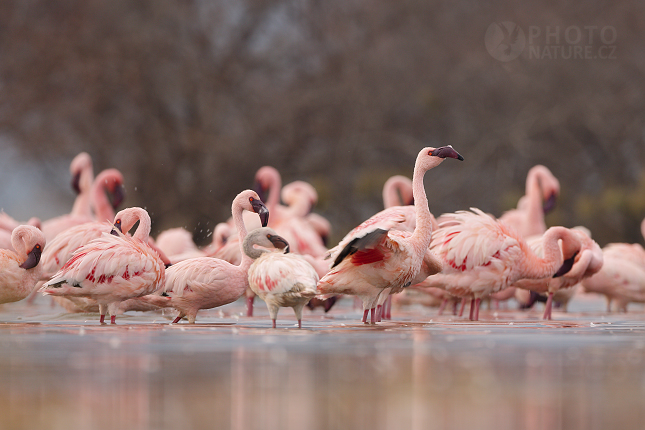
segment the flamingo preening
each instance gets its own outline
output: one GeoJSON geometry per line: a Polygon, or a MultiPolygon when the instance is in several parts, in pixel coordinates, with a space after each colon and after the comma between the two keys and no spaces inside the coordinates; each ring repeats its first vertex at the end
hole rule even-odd
{"type": "Polygon", "coordinates": [[[10,236],[14,250],[0,249],[0,304],[22,300],[27,297],[41,277],[41,265],[39,265],[42,251],[46,243],[45,235],[35,227],[27,225],[22,225],[15,228],[10,236]]]}

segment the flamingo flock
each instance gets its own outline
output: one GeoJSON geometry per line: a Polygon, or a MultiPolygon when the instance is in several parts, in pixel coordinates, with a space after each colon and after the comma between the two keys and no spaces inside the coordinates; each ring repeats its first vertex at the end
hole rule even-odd
{"type": "MultiPolygon", "coordinates": [[[[292,307],[300,329],[304,307],[331,309],[335,302],[346,295],[354,296],[362,304],[362,323],[375,324],[391,317],[390,301],[400,306],[418,303],[439,307],[440,315],[451,302],[454,314],[463,315],[465,305],[470,302],[469,320],[478,321],[483,300],[498,304],[513,298],[525,309],[540,301],[545,302],[544,319],[552,319],[554,306],[565,307],[577,290],[605,295],[611,311],[613,302],[623,312],[630,302],[645,302],[645,249],[637,244],[614,243],[601,249],[584,227],[546,226],[545,214],[554,207],[561,185],[548,168],[539,164],[528,171],[525,194],[513,209],[496,218],[477,208],[434,216],[429,209],[431,199],[424,186],[425,175],[448,159],[465,160],[453,147],[423,148],[417,155],[411,178],[393,175],[383,186],[384,209],[353,228],[333,248],[327,248],[332,224],[312,210],[319,197],[315,187],[301,180],[283,186],[279,171],[268,165],[256,171],[254,188],[241,191],[231,202],[231,218],[216,225],[211,244],[202,248],[194,244],[190,231],[177,227],[162,232],[155,239],[150,236],[152,219],[145,209],[131,206],[114,213],[124,200],[124,177],[117,169],[107,169],[94,177],[91,156],[82,152],[71,161],[72,188],[78,194],[69,214],[42,221],[35,217],[23,223],[0,211],[0,304],[22,300],[37,293],[52,297],[69,312],[98,312],[103,325],[107,314],[114,325],[118,314],[132,310],[145,311],[174,308],[173,325],[185,318],[195,324],[199,310],[217,308],[245,297],[248,317],[252,317],[255,296],[265,302],[275,329],[279,307],[292,307]]],[[[641,229],[645,238],[645,219],[641,229]]]]}

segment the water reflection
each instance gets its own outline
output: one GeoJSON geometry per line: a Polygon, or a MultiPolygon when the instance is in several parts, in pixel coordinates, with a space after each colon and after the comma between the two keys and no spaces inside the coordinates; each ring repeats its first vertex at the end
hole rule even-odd
{"type": "Polygon", "coordinates": [[[221,428],[240,429],[431,428],[525,429],[614,428],[642,428],[645,411],[645,318],[640,314],[609,317],[590,326],[589,315],[574,314],[566,321],[545,325],[536,320],[519,320],[515,317],[474,324],[446,320],[386,323],[377,328],[363,327],[348,319],[311,319],[307,331],[284,328],[273,332],[262,318],[233,320],[211,314],[206,324],[189,327],[147,322],[151,319],[135,316],[116,328],[65,318],[0,325],[0,428],[98,429],[221,428]]]}

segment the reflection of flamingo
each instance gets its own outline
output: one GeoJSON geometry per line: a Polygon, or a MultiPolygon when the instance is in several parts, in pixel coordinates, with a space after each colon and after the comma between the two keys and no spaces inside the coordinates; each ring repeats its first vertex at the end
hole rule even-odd
{"type": "MultiPolygon", "coordinates": [[[[581,245],[581,249],[564,263],[570,265],[571,269],[561,276],[554,278],[550,276],[542,279],[522,279],[514,283],[513,286],[540,294],[547,294],[546,306],[543,319],[551,319],[552,303],[554,299],[554,295],[560,291],[566,290],[573,292],[573,287],[584,279],[589,277],[598,272],[603,267],[603,255],[602,251],[598,245],[584,230],[572,229],[573,233],[577,235],[581,245]]],[[[543,248],[544,242],[542,237],[535,237],[527,241],[533,252],[539,257],[544,257],[544,252],[543,248]]],[[[566,293],[562,296],[568,301],[569,298],[566,293]]]]}
{"type": "MultiPolygon", "coordinates": [[[[243,254],[239,265],[234,265],[226,261],[215,258],[207,257],[188,259],[180,262],[167,269],[164,291],[169,297],[155,296],[148,296],[150,300],[155,300],[162,303],[166,301],[166,306],[171,306],[178,310],[179,314],[173,323],[179,322],[184,316],[188,317],[189,323],[194,323],[198,310],[218,307],[233,302],[242,296],[249,284],[248,279],[248,269],[253,262],[251,258],[243,254]]],[[[232,214],[235,227],[237,231],[240,249],[247,234],[242,215],[243,211],[255,212],[260,216],[261,222],[265,227],[269,216],[267,209],[255,191],[247,190],[237,195],[232,204],[232,214]]]]}
{"type": "Polygon", "coordinates": [[[520,279],[525,278],[540,279],[562,273],[556,273],[563,264],[563,253],[566,259],[575,254],[580,248],[580,240],[570,230],[563,227],[553,227],[543,236],[544,258],[540,258],[532,252],[524,240],[511,228],[476,208],[471,212],[462,211],[441,216],[446,221],[433,236],[431,248],[443,262],[443,272],[429,278],[426,282],[427,286],[442,288],[454,296],[474,298],[471,304],[471,319],[478,320],[479,306],[482,298],[506,288],[520,279]],[[562,253],[557,241],[562,239],[562,253]]]}
{"type": "Polygon", "coordinates": [[[35,227],[25,225],[14,228],[11,237],[12,245],[15,251],[0,249],[0,303],[15,302],[23,299],[28,296],[41,276],[41,267],[39,263],[42,250],[45,246],[46,240],[43,233],[35,227]]]}
{"type": "Polygon", "coordinates": [[[253,230],[245,239],[243,245],[245,254],[254,260],[248,271],[249,287],[266,303],[272,320],[273,328],[275,328],[277,315],[280,307],[292,307],[296,315],[299,327],[301,329],[302,309],[317,293],[316,286],[319,279],[318,275],[312,266],[301,256],[290,253],[276,252],[271,252],[265,249],[253,247],[257,245],[267,248],[274,247],[288,250],[289,244],[270,227],[253,230]]]}
{"type": "Polygon", "coordinates": [[[115,217],[113,234],[105,234],[77,250],[72,257],[52,279],[43,285],[41,290],[45,295],[64,296],[79,296],[93,299],[98,302],[101,316],[101,324],[104,320],[106,307],[111,316],[111,321],[114,325],[120,301],[152,293],[164,285],[165,273],[164,264],[156,251],[147,244],[151,225],[150,217],[144,209],[134,207],[120,211],[115,217]],[[138,220],[139,225],[131,238],[115,230],[118,229],[127,233],[138,220]]]}
{"type": "Polygon", "coordinates": [[[519,234],[525,238],[532,236],[543,234],[546,230],[546,226],[543,215],[553,209],[560,190],[559,182],[547,167],[541,165],[537,165],[530,169],[527,175],[525,194],[518,202],[517,208],[505,212],[499,219],[516,230],[519,234]]]}
{"type": "MultiPolygon", "coordinates": [[[[394,226],[403,221],[402,217],[372,217],[351,231],[330,253],[334,262],[331,271],[320,280],[318,288],[322,294],[350,294],[358,296],[363,302],[363,322],[367,317],[368,312],[371,308],[371,323],[375,322],[375,308],[379,295],[387,288],[392,288],[392,292],[398,292],[415,281],[422,269],[424,259],[432,256],[428,251],[432,233],[432,224],[426,194],[423,183],[425,172],[437,166],[447,157],[464,160],[451,146],[438,148],[425,148],[418,154],[415,164],[413,178],[413,188],[416,216],[416,226],[413,233],[393,230],[394,226]]],[[[430,263],[436,269],[437,265],[430,263]]]]}

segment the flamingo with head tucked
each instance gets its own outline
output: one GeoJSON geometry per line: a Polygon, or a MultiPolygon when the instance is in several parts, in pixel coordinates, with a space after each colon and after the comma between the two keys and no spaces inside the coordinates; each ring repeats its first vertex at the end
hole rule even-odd
{"type": "Polygon", "coordinates": [[[86,297],[98,301],[101,317],[100,322],[103,324],[106,308],[111,317],[111,323],[114,324],[120,302],[133,298],[150,294],[163,286],[165,275],[164,263],[157,252],[147,244],[152,223],[148,214],[143,208],[134,207],[123,210],[116,214],[112,234],[105,234],[76,250],[71,258],[53,278],[43,285],[40,290],[44,295],[86,297]],[[139,225],[131,238],[125,235],[138,220],[139,225]]]}
{"type": "MultiPolygon", "coordinates": [[[[601,249],[585,230],[579,229],[572,229],[573,233],[577,235],[581,245],[579,251],[564,261],[563,265],[571,268],[567,271],[563,271],[562,275],[558,277],[547,276],[541,279],[522,279],[514,283],[514,287],[534,292],[538,294],[547,294],[546,306],[543,319],[551,319],[552,313],[552,304],[558,292],[566,290],[570,293],[574,291],[573,287],[583,280],[600,271],[603,265],[603,254],[601,249]]],[[[532,251],[539,257],[544,257],[544,240],[540,235],[526,240],[532,251]]],[[[562,293],[563,300],[568,301],[567,293],[562,293]]]]}
{"type": "MultiPolygon", "coordinates": [[[[381,293],[389,288],[395,293],[412,284],[420,282],[418,278],[425,260],[433,255],[427,251],[432,235],[432,220],[423,183],[425,172],[439,165],[447,158],[464,159],[450,146],[437,148],[428,147],[421,150],[416,159],[413,176],[413,189],[416,226],[412,233],[393,229],[396,225],[405,221],[405,216],[375,216],[364,222],[349,233],[331,252],[333,263],[331,271],[318,282],[318,289],[323,295],[336,294],[349,294],[358,296],[363,302],[363,321],[366,321],[367,315],[371,309],[371,323],[375,322],[375,307],[381,293]]],[[[442,266],[439,262],[431,261],[430,265],[435,269],[442,266]]]]}
{"type": "Polygon", "coordinates": [[[285,239],[280,236],[271,228],[265,227],[253,231],[248,234],[243,243],[244,253],[254,260],[248,270],[249,287],[265,302],[271,316],[273,328],[275,328],[277,316],[280,307],[293,307],[298,321],[298,327],[302,328],[302,308],[318,293],[316,286],[319,278],[314,268],[301,256],[288,252],[289,246],[285,239]],[[257,248],[253,245],[258,245],[265,248],[273,247],[286,250],[284,252],[272,252],[262,248],[257,248]]]}
{"type": "Polygon", "coordinates": [[[526,238],[531,236],[543,234],[546,230],[544,215],[553,209],[560,190],[559,182],[547,167],[541,165],[537,165],[530,169],[527,175],[525,194],[518,202],[517,208],[505,212],[499,219],[514,229],[522,236],[526,238]]]}
{"type": "MultiPolygon", "coordinates": [[[[240,250],[242,256],[239,266],[220,259],[208,257],[194,258],[181,261],[167,269],[164,292],[168,297],[151,295],[146,298],[161,305],[173,307],[178,310],[179,314],[173,323],[179,322],[184,316],[188,317],[189,323],[194,323],[199,310],[215,308],[233,302],[242,296],[249,285],[248,278],[248,270],[253,261],[240,250]]],[[[237,231],[240,249],[247,234],[242,215],[244,211],[254,212],[259,215],[262,224],[266,226],[270,214],[260,199],[257,193],[251,190],[245,190],[236,196],[232,204],[232,217],[237,231]]]]}
{"type": "Polygon", "coordinates": [[[563,227],[551,227],[543,236],[543,258],[536,255],[521,236],[512,228],[478,209],[473,208],[471,212],[463,211],[442,215],[443,222],[433,236],[430,248],[443,261],[443,271],[425,280],[425,286],[442,288],[454,296],[471,297],[471,320],[478,320],[479,306],[482,298],[506,288],[523,278],[540,279],[552,276],[560,276],[571,267],[563,266],[563,262],[576,254],[581,246],[579,237],[570,230],[563,227]],[[557,243],[562,239],[562,251],[557,243]]]}
{"type": "Polygon", "coordinates": [[[0,249],[0,304],[22,300],[27,297],[41,277],[41,268],[39,264],[41,253],[46,243],[45,237],[41,231],[35,227],[26,225],[15,227],[12,233],[11,238],[14,251],[0,249]]]}
{"type": "Polygon", "coordinates": [[[92,186],[91,197],[91,202],[94,213],[94,219],[100,222],[113,220],[115,216],[115,211],[123,201],[125,197],[124,184],[124,178],[120,171],[113,168],[101,171],[95,178],[92,186]]]}

